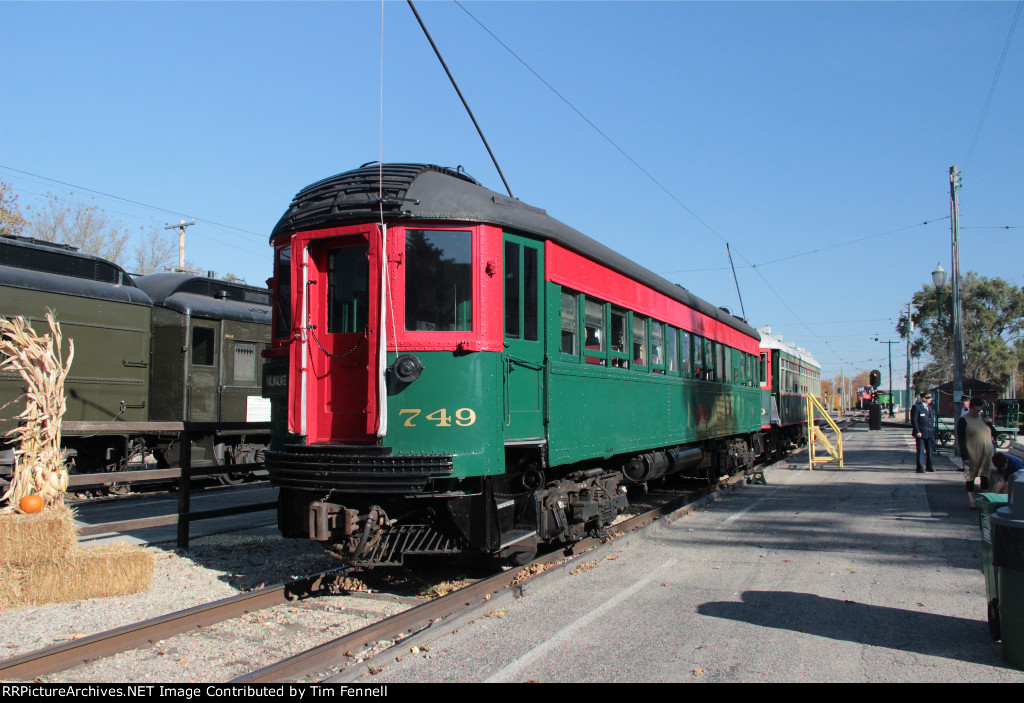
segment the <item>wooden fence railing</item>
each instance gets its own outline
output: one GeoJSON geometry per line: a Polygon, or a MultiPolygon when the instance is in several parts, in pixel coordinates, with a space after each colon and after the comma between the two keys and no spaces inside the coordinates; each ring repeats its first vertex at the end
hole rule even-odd
{"type": "MultiPolygon", "coordinates": [[[[78,532],[81,537],[177,524],[176,544],[178,548],[189,548],[190,523],[207,519],[276,509],[277,501],[271,501],[200,511],[191,511],[192,478],[214,476],[229,472],[233,474],[248,474],[263,469],[263,465],[258,463],[198,466],[192,467],[192,438],[197,435],[226,432],[235,433],[242,431],[251,435],[269,434],[271,423],[219,422],[185,422],[135,423],[75,422],[66,424],[73,432],[84,434],[93,432],[135,434],[143,435],[149,432],[178,433],[180,443],[180,467],[96,473],[83,473],[70,475],[68,489],[117,484],[128,484],[156,480],[177,480],[177,514],[149,517],[79,526],[78,532]]],[[[0,484],[6,485],[8,480],[0,479],[0,484]]]]}

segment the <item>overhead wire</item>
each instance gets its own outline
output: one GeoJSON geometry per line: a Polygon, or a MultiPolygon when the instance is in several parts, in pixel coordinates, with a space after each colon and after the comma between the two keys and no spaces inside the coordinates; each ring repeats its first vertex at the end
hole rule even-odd
{"type": "Polygon", "coordinates": [[[1024,6],[1024,0],[1022,0],[1017,4],[1011,24],[1004,43],[994,76],[992,81],[976,128],[972,138],[968,152],[961,171],[966,171],[971,160],[996,88],[1016,26],[1024,6]]]}
{"type": "MultiPolygon", "coordinates": [[[[79,191],[137,206],[150,210],[174,215],[178,217],[193,217],[182,212],[142,202],[42,175],[25,171],[1,164],[0,169],[50,183],[58,184],[72,190],[66,190],[70,194],[79,191]]],[[[263,238],[264,234],[195,216],[195,220],[233,237],[239,238],[248,243],[252,243],[251,239],[238,233],[254,234],[263,238]]],[[[161,220],[144,215],[116,210],[104,207],[103,212],[143,221],[156,225],[161,224],[161,220]]],[[[263,252],[241,246],[221,239],[220,244],[252,256],[262,256],[263,252]]],[[[44,197],[48,195],[19,188],[19,192],[44,197]]]]}
{"type": "MultiPolygon", "coordinates": [[[[728,245],[728,240],[682,201],[602,130],[517,53],[457,0],[452,0],[457,6],[520,63],[616,150],[660,189],[711,233],[728,245]]],[[[816,334],[805,324],[759,270],[760,266],[841,246],[850,242],[838,244],[756,265],[738,249],[737,253],[747,264],[747,268],[753,269],[769,289],[798,323],[827,348],[843,363],[847,363],[843,358],[827,341],[816,334]]],[[[915,225],[855,240],[859,241],[922,225],[915,225]]],[[[729,266],[710,269],[696,269],[699,270],[729,270],[729,266]]],[[[946,217],[926,221],[921,224],[928,224],[939,219],[949,219],[946,217]]]]}
{"type": "Polygon", "coordinates": [[[214,221],[210,219],[187,214],[181,211],[169,209],[97,190],[14,168],[0,163],[0,169],[6,170],[40,179],[97,195],[180,217],[192,217],[207,224],[247,234],[251,234],[263,237],[265,233],[256,232],[242,228],[214,221]]]}
{"type": "MultiPolygon", "coordinates": [[[[832,249],[903,231],[930,224],[942,220],[947,220],[951,217],[948,215],[936,218],[918,223],[859,238],[848,240],[831,245],[789,255],[775,259],[753,264],[743,268],[755,268],[759,266],[764,266],[823,252],[832,249]]],[[[660,272],[662,274],[685,273],[722,270],[726,267],[721,268],[677,270],[660,272]]]]}

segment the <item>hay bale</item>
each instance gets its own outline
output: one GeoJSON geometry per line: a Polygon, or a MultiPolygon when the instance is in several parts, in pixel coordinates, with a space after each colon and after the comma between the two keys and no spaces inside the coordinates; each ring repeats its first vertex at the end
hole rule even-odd
{"type": "Polygon", "coordinates": [[[20,606],[22,599],[22,584],[24,576],[24,571],[21,567],[9,566],[0,566],[0,610],[4,610],[20,606]]]}
{"type": "Polygon", "coordinates": [[[0,514],[0,568],[12,565],[58,562],[77,549],[77,536],[72,512],[66,506],[56,506],[34,514],[19,514],[11,512],[0,514]]]}
{"type": "Polygon", "coordinates": [[[71,602],[91,598],[129,595],[149,589],[152,584],[155,566],[154,556],[140,547],[121,543],[115,543],[90,548],[74,550],[58,561],[27,564],[12,570],[22,570],[17,606],[38,605],[49,603],[71,602]]]}

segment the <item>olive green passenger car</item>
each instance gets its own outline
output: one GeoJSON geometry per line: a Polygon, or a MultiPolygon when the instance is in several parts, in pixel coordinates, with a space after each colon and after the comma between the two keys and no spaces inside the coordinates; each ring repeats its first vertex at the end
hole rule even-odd
{"type": "Polygon", "coordinates": [[[627,487],[675,474],[707,482],[750,468],[767,445],[762,427],[757,332],[745,323],[530,206],[486,189],[460,171],[420,164],[374,164],[315,183],[299,193],[273,232],[275,331],[263,378],[275,429],[266,462],[273,482],[280,487],[279,525],[285,535],[316,540],[345,561],[366,566],[401,563],[407,556],[475,551],[519,560],[533,553],[541,542],[568,542],[604,530],[627,503],[627,487]]]}
{"type": "MultiPolygon", "coordinates": [[[[188,274],[170,273],[133,278],[116,264],[63,245],[4,235],[0,239],[0,316],[23,316],[36,330],[45,331],[47,311],[53,311],[63,331],[65,355],[73,339],[74,359],[65,385],[67,402],[62,440],[69,459],[78,471],[124,470],[148,453],[162,466],[176,466],[179,452],[176,432],[155,430],[154,422],[267,422],[270,413],[260,387],[262,353],[269,345],[269,292],[265,289],[188,274]],[[117,430],[74,427],[81,422],[118,424],[117,430]]],[[[193,464],[219,465],[252,461],[268,442],[268,433],[240,431],[212,432],[199,436],[193,449],[193,464]]],[[[0,406],[15,400],[22,394],[23,382],[16,372],[0,372],[0,406]]],[[[0,413],[0,432],[11,428],[20,409],[14,403],[0,413]]],[[[0,470],[14,465],[10,447],[0,447],[0,470]]]]}
{"type": "MultiPolygon", "coordinates": [[[[0,236],[0,315],[6,317],[23,316],[40,334],[47,331],[46,313],[53,310],[62,330],[65,358],[74,339],[74,360],[65,384],[66,406],[65,421],[107,421],[140,422],[148,419],[151,300],[122,268],[102,258],[78,252],[67,246],[40,242],[19,237],[0,236]]],[[[121,445],[112,448],[110,438],[82,437],[76,440],[77,462],[113,462],[121,445]]],[[[0,372],[0,407],[20,398],[24,383],[15,371],[0,372]]],[[[20,408],[13,403],[0,411],[0,433],[12,428],[20,408]]],[[[0,462],[10,468],[14,459],[7,447],[0,462]]]]}

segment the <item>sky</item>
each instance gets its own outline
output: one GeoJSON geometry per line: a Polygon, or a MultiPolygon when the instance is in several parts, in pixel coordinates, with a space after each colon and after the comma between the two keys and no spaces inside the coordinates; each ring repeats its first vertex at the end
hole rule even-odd
{"type": "MultiPolygon", "coordinates": [[[[929,281],[937,264],[951,271],[950,166],[960,166],[960,269],[1024,285],[1024,28],[1010,34],[1020,2],[463,2],[421,1],[416,6],[477,118],[514,195],[716,305],[729,308],[814,354],[825,378],[879,368],[888,388],[888,347],[902,306],[929,281]],[[737,271],[734,283],[726,243],[737,271]]],[[[186,257],[199,266],[261,285],[271,273],[270,232],[296,192],[313,182],[375,160],[461,166],[486,187],[503,193],[503,183],[406,2],[0,2],[0,179],[11,184],[21,206],[37,204],[49,192],[84,198],[134,230],[196,218],[187,232],[186,257]]],[[[902,343],[892,345],[893,385],[903,387],[907,357],[902,343]]]]}

